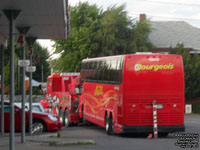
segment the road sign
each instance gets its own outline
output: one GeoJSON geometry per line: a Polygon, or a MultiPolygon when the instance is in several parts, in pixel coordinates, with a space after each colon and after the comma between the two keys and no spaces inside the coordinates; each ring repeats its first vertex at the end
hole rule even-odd
{"type": "Polygon", "coordinates": [[[28,56],[31,56],[33,53],[33,47],[31,46],[29,46],[28,51],[28,56]]]}
{"type": "Polygon", "coordinates": [[[18,40],[17,38],[17,42],[21,47],[24,43],[24,36],[23,35],[19,35],[18,40]]]}
{"type": "Polygon", "coordinates": [[[36,70],[36,66],[30,66],[32,67],[28,66],[30,67],[26,67],[26,71],[29,72],[35,72],[36,70]]]}
{"type": "Polygon", "coordinates": [[[26,67],[30,65],[30,60],[18,60],[18,65],[21,67],[26,67]]]}

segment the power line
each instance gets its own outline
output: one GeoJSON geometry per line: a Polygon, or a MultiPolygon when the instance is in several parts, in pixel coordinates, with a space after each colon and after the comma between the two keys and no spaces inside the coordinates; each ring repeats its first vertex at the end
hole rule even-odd
{"type": "Polygon", "coordinates": [[[149,15],[147,16],[153,17],[162,18],[171,19],[182,20],[195,21],[199,22],[200,20],[195,19],[181,18],[171,17],[157,16],[149,15]]]}
{"type": "Polygon", "coordinates": [[[200,7],[200,4],[195,4],[183,3],[169,2],[158,1],[146,0],[136,0],[138,1],[142,1],[152,3],[159,3],[173,5],[180,5],[191,6],[200,7]]]}
{"type": "MultiPolygon", "coordinates": [[[[196,19],[180,18],[172,17],[159,16],[151,15],[147,15],[147,17],[151,17],[162,18],[170,19],[179,20],[186,20],[191,21],[200,22],[200,20],[196,19]]],[[[131,14],[137,16],[139,17],[140,14],[131,14]]]]}

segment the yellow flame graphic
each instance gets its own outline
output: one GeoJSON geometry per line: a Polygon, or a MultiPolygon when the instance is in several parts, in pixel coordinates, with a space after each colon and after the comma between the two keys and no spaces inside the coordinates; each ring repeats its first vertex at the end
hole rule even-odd
{"type": "Polygon", "coordinates": [[[111,93],[116,94],[117,92],[113,90],[110,90],[108,91],[106,93],[103,97],[103,99],[104,99],[106,100],[101,103],[100,100],[99,100],[93,95],[89,93],[85,94],[85,96],[87,96],[96,102],[97,106],[96,104],[96,107],[92,106],[91,102],[90,104],[89,101],[86,99],[84,99],[84,100],[94,114],[98,113],[100,111],[96,111],[95,108],[98,108],[106,105],[110,100],[115,100],[113,101],[117,100],[113,97],[115,96],[106,97],[111,93]]]}

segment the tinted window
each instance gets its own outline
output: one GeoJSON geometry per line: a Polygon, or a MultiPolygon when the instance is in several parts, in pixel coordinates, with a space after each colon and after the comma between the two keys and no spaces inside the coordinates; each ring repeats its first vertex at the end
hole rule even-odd
{"type": "Polygon", "coordinates": [[[110,69],[111,67],[111,60],[110,59],[106,59],[105,62],[105,66],[104,70],[103,81],[110,81],[111,79],[110,69]]]}
{"type": "MultiPolygon", "coordinates": [[[[10,105],[6,104],[4,104],[4,112],[10,112],[10,105]]],[[[0,106],[0,111],[1,109],[1,104],[0,106]]]]}
{"type": "Polygon", "coordinates": [[[38,106],[34,106],[33,104],[32,109],[32,111],[42,112],[41,108],[38,106]]]}
{"type": "Polygon", "coordinates": [[[121,56],[119,57],[109,57],[101,59],[89,61],[89,59],[87,62],[83,62],[81,71],[81,75],[84,80],[94,82],[114,83],[120,83],[122,79],[122,78],[123,58],[125,57],[121,56]],[[86,66],[88,67],[85,67],[86,66]]]}

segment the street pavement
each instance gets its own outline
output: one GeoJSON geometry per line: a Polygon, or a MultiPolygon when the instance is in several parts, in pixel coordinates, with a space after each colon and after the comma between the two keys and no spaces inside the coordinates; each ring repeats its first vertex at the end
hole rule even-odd
{"type": "MultiPolygon", "coordinates": [[[[169,136],[156,139],[149,139],[144,135],[134,135],[118,136],[120,135],[110,136],[106,135],[105,129],[97,126],[93,126],[77,126],[66,128],[63,127],[60,132],[53,132],[47,133],[40,135],[29,136],[28,134],[26,137],[26,142],[22,144],[21,141],[21,134],[16,132],[15,137],[15,149],[18,150],[123,150],[145,150],[149,149],[156,150],[179,150],[181,149],[188,150],[192,148],[182,148],[174,144],[179,140],[174,134],[169,134],[169,136]]],[[[200,134],[200,115],[185,115],[185,121],[186,131],[184,132],[186,135],[191,134],[200,134]]],[[[9,133],[5,133],[5,135],[0,135],[0,150],[9,150],[9,133]]],[[[200,150],[200,147],[196,148],[193,150],[200,150]]]]}

